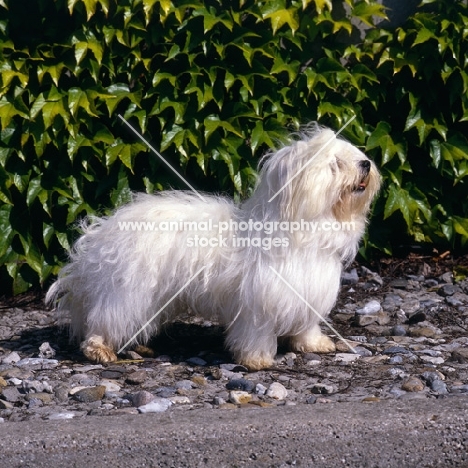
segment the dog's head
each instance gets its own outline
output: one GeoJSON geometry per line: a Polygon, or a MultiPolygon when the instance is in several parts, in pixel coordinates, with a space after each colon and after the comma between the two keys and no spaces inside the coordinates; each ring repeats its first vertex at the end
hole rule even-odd
{"type": "Polygon", "coordinates": [[[332,130],[319,128],[309,135],[302,135],[301,139],[281,149],[267,158],[260,174],[260,192],[266,191],[269,203],[273,203],[283,219],[334,219],[338,221],[348,221],[365,220],[372,201],[379,189],[381,179],[375,164],[353,145],[337,137],[332,130]]]}

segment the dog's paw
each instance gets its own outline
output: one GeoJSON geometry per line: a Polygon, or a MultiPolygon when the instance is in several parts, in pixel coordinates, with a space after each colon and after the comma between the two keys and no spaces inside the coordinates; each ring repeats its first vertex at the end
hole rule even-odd
{"type": "Polygon", "coordinates": [[[117,356],[112,348],[105,344],[103,337],[96,335],[92,335],[82,343],[80,347],[86,357],[90,360],[94,362],[101,363],[113,362],[117,360],[117,356]]]}
{"type": "Polygon", "coordinates": [[[320,334],[320,335],[311,336],[307,336],[307,339],[293,338],[292,341],[291,346],[293,350],[301,352],[329,353],[336,352],[336,346],[334,342],[328,336],[320,334]]]}
{"type": "Polygon", "coordinates": [[[248,357],[246,358],[238,360],[239,364],[243,365],[249,369],[249,371],[256,371],[267,368],[271,367],[275,361],[269,357],[248,357]]]}

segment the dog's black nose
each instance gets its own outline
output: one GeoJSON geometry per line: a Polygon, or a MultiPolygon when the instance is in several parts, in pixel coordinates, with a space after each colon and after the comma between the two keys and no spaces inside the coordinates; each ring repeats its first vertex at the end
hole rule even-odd
{"type": "Polygon", "coordinates": [[[361,160],[359,163],[360,167],[366,171],[367,173],[370,169],[371,165],[370,161],[366,160],[361,160]]]}

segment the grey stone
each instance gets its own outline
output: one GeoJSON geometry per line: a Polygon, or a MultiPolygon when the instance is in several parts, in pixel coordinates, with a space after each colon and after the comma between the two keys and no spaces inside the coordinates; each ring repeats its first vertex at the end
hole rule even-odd
{"type": "Polygon", "coordinates": [[[44,342],[39,348],[39,357],[42,358],[51,359],[49,358],[54,358],[56,354],[56,352],[51,346],[49,342],[44,342]]]}
{"type": "Polygon", "coordinates": [[[22,383],[22,387],[23,389],[26,393],[35,392],[37,393],[46,391],[45,392],[51,393],[54,391],[53,390],[50,384],[46,381],[42,381],[42,382],[35,380],[23,380],[22,383]]]}
{"type": "Polygon", "coordinates": [[[152,413],[163,412],[167,410],[172,404],[172,402],[168,399],[163,398],[155,397],[153,401],[137,408],[140,413],[152,413]]]}
{"type": "Polygon", "coordinates": [[[414,281],[419,282],[423,282],[425,279],[426,278],[422,275],[414,275],[408,274],[410,275],[406,275],[408,279],[414,281]]]}
{"type": "Polygon", "coordinates": [[[445,302],[449,305],[453,307],[459,307],[464,305],[464,302],[460,301],[460,300],[453,296],[447,296],[449,297],[445,297],[445,302]]]}
{"type": "Polygon", "coordinates": [[[53,401],[53,397],[50,393],[40,392],[38,393],[30,393],[25,396],[26,401],[36,400],[40,400],[42,402],[41,403],[45,404],[49,403],[53,401]]]}
{"type": "Polygon", "coordinates": [[[303,353],[302,356],[305,361],[321,361],[322,359],[323,358],[319,355],[314,353],[306,352],[307,353],[303,353]]]}
{"type": "Polygon", "coordinates": [[[127,375],[126,379],[126,383],[127,382],[131,384],[136,385],[143,383],[147,378],[147,374],[146,370],[142,369],[139,370],[131,373],[127,375]]]}
{"type": "Polygon", "coordinates": [[[7,355],[7,356],[2,359],[2,363],[5,364],[12,364],[16,363],[21,360],[21,358],[19,354],[15,351],[12,352],[7,355]]]}
{"type": "Polygon", "coordinates": [[[320,384],[318,383],[313,385],[310,389],[312,393],[317,394],[331,394],[336,393],[337,390],[335,386],[324,384],[320,384]]]}
{"type": "Polygon", "coordinates": [[[213,404],[217,406],[218,406],[222,405],[226,403],[226,400],[219,396],[215,396],[213,400],[213,404]]]}
{"type": "Polygon", "coordinates": [[[406,289],[408,285],[408,281],[407,280],[402,278],[397,278],[399,279],[392,280],[389,284],[390,287],[398,289],[406,289]]]}
{"type": "Polygon", "coordinates": [[[182,380],[175,383],[175,386],[177,390],[191,390],[193,387],[193,382],[189,380],[182,380]]]}
{"type": "Polygon", "coordinates": [[[445,361],[445,359],[441,357],[436,357],[424,355],[419,356],[419,357],[423,362],[432,364],[437,365],[443,364],[445,361]]]}
{"type": "Polygon", "coordinates": [[[59,386],[54,388],[54,394],[56,398],[59,402],[67,402],[68,400],[68,393],[69,391],[67,387],[63,386],[59,386]]]}
{"type": "Polygon", "coordinates": [[[378,286],[382,286],[383,284],[383,279],[378,274],[363,266],[361,269],[362,274],[368,282],[372,283],[378,286]]]}
{"type": "Polygon", "coordinates": [[[396,325],[392,328],[391,335],[394,336],[406,336],[407,332],[407,328],[401,325],[396,325]]]}
{"type": "Polygon", "coordinates": [[[410,316],[414,314],[418,311],[420,310],[421,306],[420,301],[416,299],[408,299],[410,300],[406,300],[401,304],[401,308],[405,313],[406,315],[410,316]]]}
{"type": "Polygon", "coordinates": [[[229,392],[229,400],[231,403],[238,404],[245,404],[249,403],[252,399],[252,395],[249,393],[244,391],[238,390],[234,390],[229,392]]]}
{"type": "Polygon", "coordinates": [[[401,388],[406,391],[409,392],[420,392],[424,390],[424,383],[419,379],[415,377],[411,377],[403,383],[401,388]]]}
{"type": "Polygon", "coordinates": [[[248,372],[248,369],[244,366],[237,364],[229,364],[225,363],[227,364],[221,364],[220,367],[222,369],[236,373],[237,372],[248,372]]]}
{"type": "Polygon", "coordinates": [[[424,286],[428,288],[432,288],[438,286],[438,281],[434,279],[426,279],[423,284],[424,286]]]}
{"type": "Polygon", "coordinates": [[[360,356],[367,357],[372,356],[373,354],[370,350],[366,348],[361,346],[358,346],[354,348],[355,353],[359,354],[360,356]]]}
{"type": "Polygon", "coordinates": [[[18,390],[17,387],[12,386],[8,386],[8,387],[3,388],[0,397],[4,400],[11,403],[14,403],[18,401],[22,398],[22,396],[18,390]]]}
{"type": "Polygon", "coordinates": [[[381,311],[381,306],[380,302],[375,300],[370,300],[372,301],[367,302],[363,307],[356,310],[356,315],[372,315],[376,314],[381,311]]]}
{"type": "Polygon", "coordinates": [[[77,413],[66,411],[63,412],[53,413],[47,416],[47,419],[50,420],[65,420],[72,419],[77,415],[75,414],[77,413]]]}
{"type": "Polygon", "coordinates": [[[106,391],[106,387],[102,385],[98,386],[92,387],[82,389],[73,394],[73,398],[78,401],[84,403],[90,403],[101,400],[104,396],[106,391]]]}
{"type": "Polygon", "coordinates": [[[347,338],[348,340],[362,343],[367,343],[367,337],[364,335],[359,335],[355,336],[347,336],[347,338]]]}
{"type": "Polygon", "coordinates": [[[439,277],[439,279],[441,282],[448,283],[452,283],[453,281],[453,276],[452,272],[448,271],[450,272],[446,272],[439,277]]]}
{"type": "Polygon", "coordinates": [[[149,403],[155,399],[155,397],[152,393],[142,390],[144,391],[140,391],[133,394],[129,397],[134,407],[138,407],[143,406],[149,403]]]}
{"type": "Polygon", "coordinates": [[[403,357],[402,359],[401,355],[395,355],[391,357],[388,362],[390,364],[401,364],[403,361],[403,357]]]}
{"type": "Polygon", "coordinates": [[[422,322],[426,320],[426,315],[423,311],[419,310],[414,313],[409,315],[408,322],[410,325],[422,322]]]}
{"type": "Polygon", "coordinates": [[[461,291],[458,287],[452,284],[444,284],[437,292],[438,294],[443,297],[451,296],[457,292],[461,291]]]}
{"type": "Polygon", "coordinates": [[[386,295],[383,302],[382,303],[382,307],[385,311],[392,312],[399,308],[402,302],[402,298],[399,295],[391,293],[386,295]]]}
{"type": "Polygon", "coordinates": [[[460,385],[452,386],[451,389],[451,393],[456,394],[468,393],[468,384],[464,384],[466,385],[460,385]]]}
{"type": "Polygon", "coordinates": [[[226,384],[226,388],[229,390],[239,390],[243,391],[248,392],[248,393],[253,391],[255,387],[255,383],[249,380],[245,379],[232,379],[226,384]]]}
{"type": "Polygon", "coordinates": [[[17,362],[16,365],[18,367],[29,367],[32,369],[51,369],[57,367],[59,364],[58,360],[53,359],[37,358],[24,358],[17,362]]]}
{"type": "Polygon", "coordinates": [[[125,372],[123,370],[123,372],[119,370],[106,369],[101,372],[101,377],[104,379],[110,379],[117,380],[123,377],[123,376],[125,372]]]}
{"type": "Polygon", "coordinates": [[[205,366],[207,365],[207,361],[203,360],[202,358],[196,357],[192,357],[188,359],[185,361],[189,364],[197,366],[205,366]]]}
{"type": "Polygon", "coordinates": [[[448,392],[446,384],[443,381],[439,380],[433,380],[429,385],[432,391],[433,391],[439,394],[447,394],[448,392]]]}
{"type": "Polygon", "coordinates": [[[167,398],[171,396],[175,393],[177,389],[175,387],[165,386],[157,389],[155,392],[158,396],[163,398],[167,398]]]}
{"type": "Polygon", "coordinates": [[[274,399],[279,400],[283,400],[287,397],[288,393],[287,389],[281,384],[278,382],[273,382],[268,388],[266,395],[267,396],[274,399]]]}
{"type": "Polygon", "coordinates": [[[358,353],[336,353],[334,360],[335,361],[344,365],[352,363],[357,360],[361,358],[361,355],[358,353]]]}
{"type": "Polygon", "coordinates": [[[397,346],[393,346],[386,348],[383,352],[383,354],[412,354],[410,353],[412,352],[405,348],[397,346]]]}
{"type": "Polygon", "coordinates": [[[461,364],[467,364],[468,362],[468,348],[464,347],[459,347],[452,351],[451,358],[451,360],[457,362],[461,364]]]}

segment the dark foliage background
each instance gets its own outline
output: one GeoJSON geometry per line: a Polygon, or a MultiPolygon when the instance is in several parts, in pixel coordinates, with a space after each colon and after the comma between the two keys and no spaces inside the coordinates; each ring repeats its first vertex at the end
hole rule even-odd
{"type": "Polygon", "coordinates": [[[129,199],[130,192],[186,188],[122,122],[119,115],[125,118],[157,148],[197,189],[230,193],[238,198],[247,196],[254,183],[258,157],[304,123],[316,121],[337,129],[356,116],[343,135],[367,151],[380,167],[386,180],[361,252],[364,256],[375,250],[388,254],[400,243],[420,243],[461,251],[468,242],[468,222],[467,59],[468,11],[464,2],[455,0],[424,1],[415,14],[396,31],[373,25],[372,21],[384,15],[382,7],[374,1],[288,0],[67,0],[0,0],[0,277],[2,293],[18,293],[44,283],[57,272],[75,235],[77,220],[88,214],[103,214],[129,199]]]}

